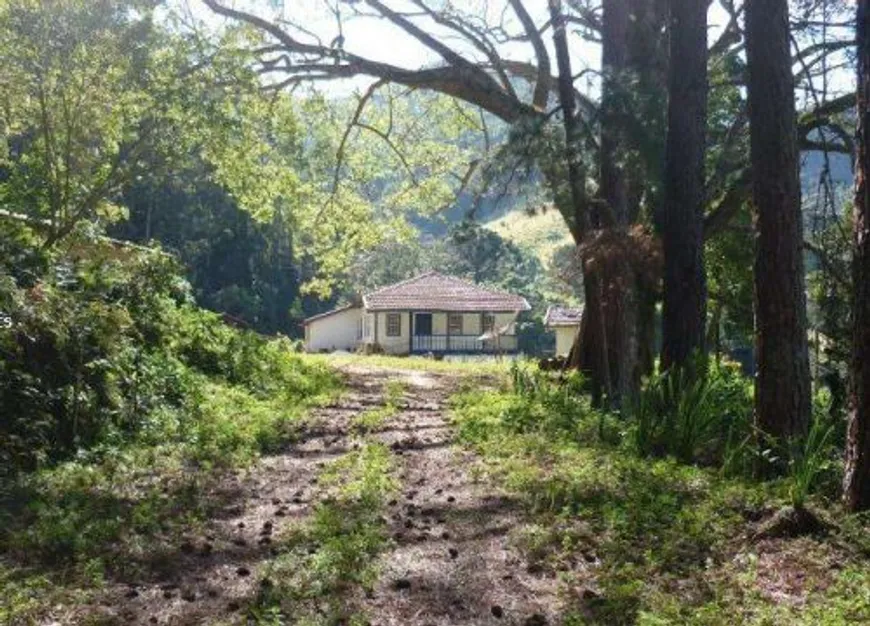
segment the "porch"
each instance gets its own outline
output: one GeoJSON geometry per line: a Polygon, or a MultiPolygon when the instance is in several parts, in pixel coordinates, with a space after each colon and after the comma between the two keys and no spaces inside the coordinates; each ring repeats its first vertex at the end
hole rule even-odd
{"type": "Polygon", "coordinates": [[[481,340],[479,335],[415,334],[411,337],[411,354],[442,353],[471,354],[475,353],[482,354],[510,353],[517,351],[517,338],[513,335],[504,335],[493,339],[481,340]]]}

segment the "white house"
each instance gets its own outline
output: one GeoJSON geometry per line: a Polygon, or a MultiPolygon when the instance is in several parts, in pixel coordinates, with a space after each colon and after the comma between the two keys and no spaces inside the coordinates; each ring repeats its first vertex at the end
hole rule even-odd
{"type": "Polygon", "coordinates": [[[517,316],[530,308],[525,298],[507,292],[478,285],[462,279],[433,272],[429,272],[377,290],[363,296],[361,305],[343,307],[305,320],[305,346],[308,351],[354,350],[366,345],[378,348],[389,354],[501,353],[517,351],[515,324],[517,316]]]}
{"type": "Polygon", "coordinates": [[[564,357],[568,355],[576,337],[579,332],[583,314],[583,307],[578,307],[574,308],[555,306],[550,306],[545,314],[544,321],[545,326],[554,330],[556,341],[556,356],[564,357]]]}

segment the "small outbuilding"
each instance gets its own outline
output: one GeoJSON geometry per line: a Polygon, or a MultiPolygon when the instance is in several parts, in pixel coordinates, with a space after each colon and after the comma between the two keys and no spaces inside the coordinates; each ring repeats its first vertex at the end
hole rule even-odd
{"type": "Polygon", "coordinates": [[[303,324],[305,332],[305,349],[309,352],[351,351],[356,349],[362,333],[362,306],[355,304],[350,304],[306,319],[303,324]]]}
{"type": "Polygon", "coordinates": [[[583,316],[583,307],[572,307],[550,306],[545,314],[544,323],[546,327],[554,331],[556,340],[556,356],[563,357],[568,355],[579,332],[583,316]]]}

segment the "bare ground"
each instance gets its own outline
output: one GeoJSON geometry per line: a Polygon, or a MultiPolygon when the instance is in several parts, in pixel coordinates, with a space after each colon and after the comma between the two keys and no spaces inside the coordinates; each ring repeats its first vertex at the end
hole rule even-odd
{"type": "MultiPolygon", "coordinates": [[[[549,575],[530,572],[518,551],[511,546],[508,533],[520,522],[521,508],[489,484],[478,482],[472,474],[473,456],[453,446],[446,403],[459,378],[449,374],[420,371],[392,370],[352,364],[344,368],[348,390],[339,402],[315,411],[302,435],[279,454],[263,458],[254,468],[227,478],[215,490],[214,499],[222,503],[217,513],[170,549],[155,545],[152,558],[137,579],[109,586],[97,605],[87,610],[88,617],[134,624],[186,624],[245,623],[247,606],[257,594],[262,571],[274,555],[272,541],[308,517],[319,497],[316,475],[325,463],[338,458],[360,444],[349,426],[362,411],[384,405],[384,386],[391,380],[402,380],[406,390],[398,411],[372,435],[389,445],[394,454],[401,487],[386,516],[393,543],[381,557],[380,576],[373,593],[356,595],[347,600],[369,617],[370,624],[410,626],[513,624],[532,626],[558,623],[557,581],[549,575]]],[[[66,621],[78,622],[84,615],[76,610],[66,621]]]]}

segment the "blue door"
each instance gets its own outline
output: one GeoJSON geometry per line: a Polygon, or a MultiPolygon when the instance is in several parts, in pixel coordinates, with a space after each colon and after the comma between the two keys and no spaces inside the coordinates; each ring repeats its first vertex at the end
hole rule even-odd
{"type": "Polygon", "coordinates": [[[414,323],[414,334],[417,336],[431,336],[433,326],[431,313],[416,313],[414,323]]]}

